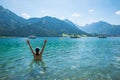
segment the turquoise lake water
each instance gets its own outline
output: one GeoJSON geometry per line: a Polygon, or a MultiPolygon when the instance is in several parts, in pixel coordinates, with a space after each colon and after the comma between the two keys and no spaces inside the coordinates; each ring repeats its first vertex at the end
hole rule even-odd
{"type": "Polygon", "coordinates": [[[114,37],[101,39],[96,37],[87,37],[76,39],[67,38],[53,37],[50,38],[46,37],[41,37],[43,38],[31,39],[30,38],[30,42],[33,48],[38,47],[42,47],[44,39],[48,39],[45,50],[43,54],[43,62],[33,61],[33,56],[26,42],[26,38],[0,38],[0,80],[120,80],[120,38],[118,37],[114,37]]]}

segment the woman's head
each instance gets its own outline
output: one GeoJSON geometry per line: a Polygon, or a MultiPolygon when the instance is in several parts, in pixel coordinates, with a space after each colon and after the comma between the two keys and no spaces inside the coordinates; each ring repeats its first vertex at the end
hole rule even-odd
{"type": "Polygon", "coordinates": [[[36,55],[39,55],[40,49],[38,47],[34,50],[36,51],[36,55]]]}

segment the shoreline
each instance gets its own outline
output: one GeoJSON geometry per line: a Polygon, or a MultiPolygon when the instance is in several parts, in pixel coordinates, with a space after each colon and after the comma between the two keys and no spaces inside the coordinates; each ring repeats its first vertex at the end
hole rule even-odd
{"type": "Polygon", "coordinates": [[[24,38],[26,37],[22,37],[10,36],[0,36],[0,38],[24,38]]]}
{"type": "MultiPolygon", "coordinates": [[[[22,37],[10,36],[0,36],[0,38],[29,38],[27,37],[22,37]]],[[[50,36],[51,37],[62,37],[60,36],[50,36]]],[[[42,36],[41,37],[48,37],[49,39],[49,36],[42,36]]],[[[40,37],[36,37],[39,38],[40,38],[40,37]]]]}
{"type": "MultiPolygon", "coordinates": [[[[28,37],[17,37],[17,36],[0,36],[0,38],[28,38],[28,37]]],[[[108,36],[108,37],[120,37],[120,36],[108,36]]],[[[87,37],[98,37],[98,36],[87,36],[87,37]]],[[[53,36],[53,37],[62,37],[62,36],[53,36]]],[[[44,36],[44,37],[49,37],[49,36],[44,36]]],[[[37,38],[40,38],[40,37],[37,37],[37,38]]],[[[43,36],[41,36],[42,38],[43,36]]],[[[50,37],[51,37],[51,36],[50,37]]],[[[64,38],[64,37],[63,38],[64,38]]]]}

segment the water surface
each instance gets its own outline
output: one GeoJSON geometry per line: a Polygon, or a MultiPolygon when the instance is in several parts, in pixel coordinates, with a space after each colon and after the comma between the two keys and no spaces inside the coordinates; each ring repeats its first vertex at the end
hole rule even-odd
{"type": "Polygon", "coordinates": [[[26,38],[0,38],[0,79],[3,80],[120,80],[120,38],[116,38],[114,37],[102,39],[93,37],[92,38],[90,37],[75,39],[68,38],[52,37],[51,38],[41,37],[42,38],[32,39],[31,38],[30,42],[33,48],[38,47],[42,47],[44,39],[48,40],[45,50],[43,54],[43,61],[41,62],[33,62],[33,56],[26,42],[26,38]]]}

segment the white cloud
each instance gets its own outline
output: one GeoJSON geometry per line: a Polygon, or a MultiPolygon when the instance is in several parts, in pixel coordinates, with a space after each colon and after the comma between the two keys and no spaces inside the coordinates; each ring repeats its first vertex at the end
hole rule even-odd
{"type": "Polygon", "coordinates": [[[89,12],[92,13],[96,10],[93,9],[90,9],[89,12]]]}
{"type": "Polygon", "coordinates": [[[105,21],[105,19],[104,18],[101,18],[97,19],[89,19],[88,23],[86,24],[91,24],[92,23],[101,21],[105,21]]]}
{"type": "Polygon", "coordinates": [[[48,10],[42,10],[41,12],[41,16],[49,16],[50,15],[48,10]]]}
{"type": "Polygon", "coordinates": [[[72,17],[80,17],[82,16],[78,13],[74,13],[73,12],[72,17]]]}
{"type": "Polygon", "coordinates": [[[48,10],[42,10],[39,14],[39,16],[44,17],[45,16],[49,16],[54,17],[54,13],[52,11],[52,13],[48,10]]]}
{"type": "Polygon", "coordinates": [[[116,11],[115,14],[120,15],[120,10],[118,11],[116,11]]]}
{"type": "Polygon", "coordinates": [[[101,20],[92,19],[88,22],[90,23],[97,22],[101,20]]]}
{"type": "Polygon", "coordinates": [[[23,18],[28,19],[31,17],[30,15],[26,13],[23,13],[21,14],[23,18]]]}
{"type": "Polygon", "coordinates": [[[66,18],[64,16],[59,19],[65,20],[64,19],[66,18]]]}

